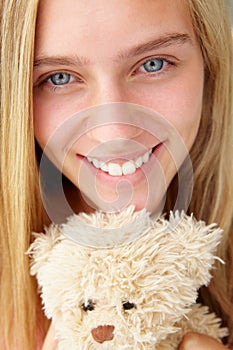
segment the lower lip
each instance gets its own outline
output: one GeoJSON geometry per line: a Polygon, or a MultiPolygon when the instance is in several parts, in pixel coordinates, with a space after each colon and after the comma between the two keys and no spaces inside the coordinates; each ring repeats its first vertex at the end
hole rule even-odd
{"type": "Polygon", "coordinates": [[[145,175],[149,173],[153,166],[153,157],[159,158],[158,157],[161,152],[163,148],[163,143],[160,143],[155,149],[151,155],[149,161],[145,163],[140,167],[136,169],[136,171],[132,174],[117,176],[113,176],[108,174],[108,173],[96,168],[84,157],[78,154],[76,154],[77,159],[82,160],[82,161],[98,180],[113,184],[123,180],[124,181],[125,180],[133,184],[137,184],[139,180],[145,179],[145,175]]]}

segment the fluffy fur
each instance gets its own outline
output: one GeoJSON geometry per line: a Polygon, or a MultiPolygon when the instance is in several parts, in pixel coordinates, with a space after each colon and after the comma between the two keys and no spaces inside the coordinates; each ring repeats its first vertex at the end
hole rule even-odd
{"type": "Polygon", "coordinates": [[[31,274],[37,277],[46,315],[53,321],[59,341],[59,350],[95,350],[118,349],[175,350],[186,331],[196,331],[210,335],[219,340],[227,334],[227,330],[220,327],[220,320],[213,314],[209,314],[206,307],[195,304],[198,288],[209,283],[211,276],[210,271],[216,258],[213,254],[221,238],[221,230],[214,225],[207,226],[202,222],[197,222],[193,217],[189,217],[182,213],[171,214],[168,221],[163,218],[153,221],[145,211],[133,214],[133,208],[129,208],[120,214],[109,214],[97,213],[89,215],[82,214],[72,216],[65,225],[57,226],[51,225],[44,234],[35,234],[36,238],[29,251],[32,259],[31,274]],[[95,247],[93,243],[101,243],[96,237],[95,232],[104,234],[107,248],[95,247]],[[91,246],[84,245],[89,232],[92,233],[91,246]],[[125,238],[127,243],[123,244],[125,238]],[[67,237],[71,231],[71,236],[67,237]]]}

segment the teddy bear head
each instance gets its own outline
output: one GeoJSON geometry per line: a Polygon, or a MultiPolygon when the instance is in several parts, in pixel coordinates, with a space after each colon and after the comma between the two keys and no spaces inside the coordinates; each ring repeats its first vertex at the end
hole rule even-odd
{"type": "MultiPolygon", "coordinates": [[[[197,221],[192,217],[177,213],[171,215],[169,221],[162,218],[153,222],[148,220],[149,228],[133,241],[109,248],[98,248],[85,246],[66,238],[65,230],[74,229],[76,220],[80,220],[80,216],[75,216],[62,227],[51,226],[46,233],[38,235],[30,251],[32,258],[31,273],[37,276],[46,315],[53,320],[57,334],[60,340],[60,349],[153,349],[169,333],[176,332],[176,322],[186,315],[197,297],[197,290],[200,286],[208,283],[211,277],[210,270],[215,260],[213,253],[220,240],[221,230],[197,221]]],[[[88,226],[82,216],[83,229],[88,235],[88,226]]],[[[100,217],[97,213],[92,215],[93,222],[97,222],[100,217]]],[[[137,223],[136,219],[130,223],[132,231],[137,223]]]]}

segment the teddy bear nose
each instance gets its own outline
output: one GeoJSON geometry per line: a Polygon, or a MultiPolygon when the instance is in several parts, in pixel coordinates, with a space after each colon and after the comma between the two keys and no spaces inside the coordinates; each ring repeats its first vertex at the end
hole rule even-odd
{"type": "Polygon", "coordinates": [[[114,338],[114,334],[113,334],[115,327],[111,325],[105,325],[103,326],[99,326],[96,328],[92,329],[91,333],[95,341],[99,343],[102,343],[106,341],[110,341],[114,338]]]}

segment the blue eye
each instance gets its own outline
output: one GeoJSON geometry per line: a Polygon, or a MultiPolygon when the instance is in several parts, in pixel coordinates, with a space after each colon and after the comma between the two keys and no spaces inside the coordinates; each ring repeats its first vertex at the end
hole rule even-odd
{"type": "Polygon", "coordinates": [[[142,65],[141,67],[143,67],[144,71],[148,72],[146,73],[151,73],[160,71],[164,66],[165,65],[165,61],[162,59],[151,59],[153,60],[149,60],[142,65]]]}
{"type": "Polygon", "coordinates": [[[57,85],[64,85],[69,83],[71,79],[71,75],[67,73],[60,72],[55,74],[54,74],[48,79],[50,80],[52,84],[57,85]]]}

